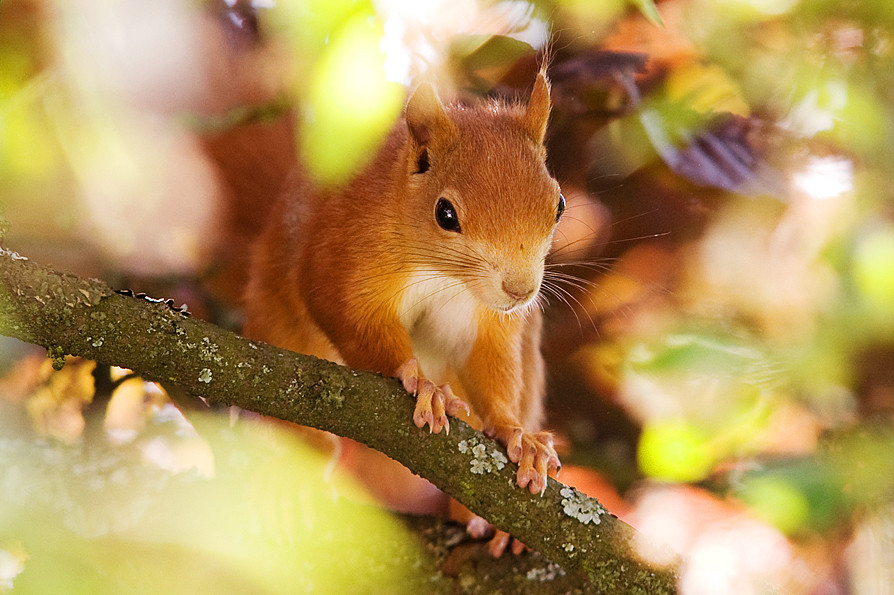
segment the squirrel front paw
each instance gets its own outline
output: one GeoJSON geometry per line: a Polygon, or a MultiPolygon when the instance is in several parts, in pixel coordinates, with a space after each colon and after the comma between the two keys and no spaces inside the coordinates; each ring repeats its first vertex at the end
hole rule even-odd
{"type": "Polygon", "coordinates": [[[525,432],[522,427],[511,426],[500,428],[489,428],[485,433],[501,442],[506,446],[509,459],[519,465],[517,476],[517,484],[522,488],[527,487],[532,494],[541,494],[545,491],[547,478],[550,472],[557,471],[562,467],[554,447],[553,435],[546,431],[531,433],[525,432]]]}
{"type": "Polygon", "coordinates": [[[411,358],[399,367],[395,374],[401,381],[405,389],[416,396],[416,404],[413,417],[415,425],[420,428],[429,423],[431,433],[439,433],[442,427],[449,433],[449,424],[448,415],[456,415],[463,411],[468,415],[470,411],[468,404],[454,394],[448,384],[438,386],[421,375],[418,362],[415,358],[411,358]]]}

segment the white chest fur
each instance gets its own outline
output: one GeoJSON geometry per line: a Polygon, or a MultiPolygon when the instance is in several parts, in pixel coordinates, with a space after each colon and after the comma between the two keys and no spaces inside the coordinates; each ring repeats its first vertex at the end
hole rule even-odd
{"type": "Polygon", "coordinates": [[[420,364],[423,374],[436,383],[441,383],[450,369],[462,364],[468,356],[475,340],[477,332],[476,314],[477,302],[463,281],[417,272],[410,276],[406,290],[401,300],[399,313],[400,321],[409,333],[414,354],[420,364]]]}

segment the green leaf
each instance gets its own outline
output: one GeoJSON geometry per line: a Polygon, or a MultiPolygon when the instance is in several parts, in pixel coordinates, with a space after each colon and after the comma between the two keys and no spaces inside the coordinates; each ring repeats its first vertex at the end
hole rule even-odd
{"type": "Polygon", "coordinates": [[[370,157],[397,119],[402,108],[405,94],[403,87],[385,79],[384,56],[380,49],[382,35],[381,24],[361,14],[347,22],[334,34],[311,74],[309,91],[304,104],[304,116],[300,130],[300,139],[304,163],[317,181],[326,184],[337,184],[345,181],[370,157]]]}
{"type": "Polygon", "coordinates": [[[369,496],[347,477],[330,473],[330,460],[301,442],[294,432],[244,419],[232,426],[227,415],[194,412],[190,419],[202,428],[201,438],[163,415],[154,416],[134,442],[115,446],[97,434],[74,446],[24,436],[0,402],[0,556],[16,556],[15,593],[273,593],[317,591],[324,586],[332,592],[425,592],[432,571],[413,535],[396,518],[372,504],[369,496]]]}
{"type": "Polygon", "coordinates": [[[655,26],[664,27],[664,22],[653,0],[629,0],[630,3],[637,7],[644,16],[655,26]]]}
{"type": "Polygon", "coordinates": [[[715,454],[706,435],[696,427],[683,420],[669,420],[646,424],[643,429],[638,449],[638,460],[641,470],[651,477],[663,480],[683,482],[697,481],[707,477],[715,461],[715,454]]]}

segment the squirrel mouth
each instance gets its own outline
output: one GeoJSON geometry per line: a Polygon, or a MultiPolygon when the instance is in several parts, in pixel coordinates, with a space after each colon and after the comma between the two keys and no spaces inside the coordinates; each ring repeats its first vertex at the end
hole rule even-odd
{"type": "Polygon", "coordinates": [[[503,314],[509,314],[518,311],[522,312],[527,310],[535,301],[535,297],[530,297],[530,298],[514,300],[509,304],[503,304],[495,306],[494,309],[503,314]]]}
{"type": "Polygon", "coordinates": [[[486,287],[484,291],[477,291],[481,303],[489,309],[499,314],[510,314],[516,312],[525,312],[537,302],[540,287],[538,286],[534,289],[517,290],[503,284],[502,287],[486,287]]]}

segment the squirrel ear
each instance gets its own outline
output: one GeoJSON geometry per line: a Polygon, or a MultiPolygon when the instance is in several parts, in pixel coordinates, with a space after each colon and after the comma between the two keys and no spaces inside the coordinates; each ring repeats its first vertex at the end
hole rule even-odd
{"type": "Polygon", "coordinates": [[[543,143],[550,112],[550,96],[549,83],[546,78],[545,73],[541,70],[537,75],[529,102],[525,113],[522,118],[522,125],[532,140],[539,144],[543,143]]]}
{"type": "Polygon", "coordinates": [[[424,81],[415,91],[408,101],[406,108],[406,122],[411,136],[419,148],[428,147],[432,142],[433,138],[447,139],[455,135],[455,126],[446,113],[431,84],[424,81]]]}

